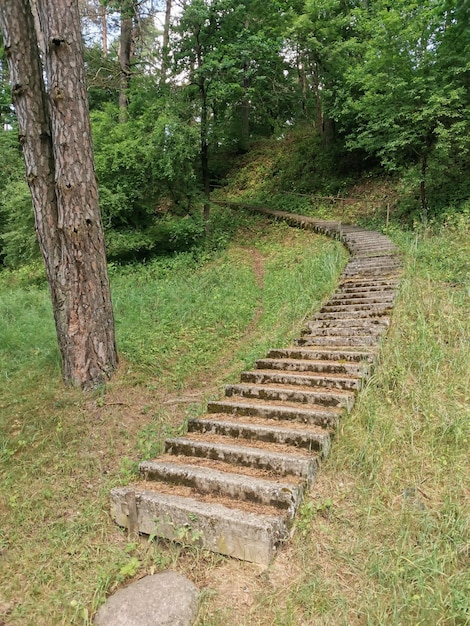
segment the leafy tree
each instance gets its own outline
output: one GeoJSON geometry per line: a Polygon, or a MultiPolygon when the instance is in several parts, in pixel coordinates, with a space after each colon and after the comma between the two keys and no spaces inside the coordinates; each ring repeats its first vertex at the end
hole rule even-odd
{"type": "Polygon", "coordinates": [[[109,104],[104,111],[97,111],[92,114],[93,123],[97,173],[100,184],[100,195],[104,221],[107,228],[149,228],[158,214],[159,206],[169,198],[175,210],[189,211],[196,191],[195,163],[198,156],[198,128],[184,117],[185,107],[180,108],[174,99],[171,106],[150,89],[150,93],[145,95],[141,92],[130,100],[129,118],[125,124],[118,124],[118,108],[109,104]]]}
{"type": "Polygon", "coordinates": [[[361,52],[345,71],[342,97],[336,103],[335,116],[348,139],[348,146],[362,148],[369,154],[378,156],[387,170],[393,172],[405,172],[413,165],[413,179],[419,184],[419,195],[422,212],[425,217],[428,211],[428,196],[427,187],[430,171],[438,175],[442,184],[443,175],[438,173],[455,163],[454,155],[457,150],[468,164],[469,136],[469,123],[468,119],[469,91],[468,87],[470,34],[463,24],[468,24],[468,8],[456,0],[430,0],[409,3],[402,0],[392,3],[376,0],[368,11],[357,10],[353,13],[361,39],[361,52]]]}

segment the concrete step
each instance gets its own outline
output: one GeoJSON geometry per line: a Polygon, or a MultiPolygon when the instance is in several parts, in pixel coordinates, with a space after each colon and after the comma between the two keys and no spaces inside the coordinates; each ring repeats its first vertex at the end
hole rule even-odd
{"type": "Polygon", "coordinates": [[[268,353],[268,358],[279,359],[291,359],[331,361],[338,361],[348,363],[369,363],[373,362],[375,355],[373,351],[369,350],[356,350],[350,347],[345,347],[344,349],[319,347],[291,347],[283,349],[271,349],[268,353]]]}
{"type": "Polygon", "coordinates": [[[298,484],[269,480],[232,472],[226,472],[211,468],[175,463],[168,461],[154,460],[156,461],[145,461],[139,465],[139,471],[142,479],[146,481],[162,481],[167,483],[186,486],[196,490],[200,493],[237,500],[253,502],[274,507],[287,512],[291,518],[301,498],[306,483],[298,484]]]}
{"type": "Polygon", "coordinates": [[[135,525],[135,530],[148,535],[156,536],[178,542],[186,542],[228,556],[267,566],[272,561],[280,544],[288,538],[290,533],[287,517],[255,513],[229,508],[220,504],[203,502],[198,499],[158,493],[149,489],[130,487],[118,487],[111,491],[111,515],[118,525],[127,528],[135,525]]]}
{"type": "Polygon", "coordinates": [[[347,284],[343,287],[341,287],[336,290],[334,295],[347,295],[351,298],[361,297],[365,296],[386,295],[391,295],[396,296],[398,290],[394,287],[388,287],[380,285],[379,286],[357,287],[359,286],[347,286],[347,284]]]}
{"type": "Polygon", "coordinates": [[[302,332],[303,334],[317,330],[328,329],[343,329],[348,330],[352,328],[353,332],[358,329],[369,330],[373,332],[385,332],[388,328],[390,324],[389,318],[385,316],[377,318],[370,318],[358,319],[353,317],[340,319],[318,320],[314,320],[307,322],[306,327],[302,332]]]}
{"type": "Polygon", "coordinates": [[[347,304],[334,304],[330,305],[329,303],[325,304],[320,310],[320,314],[327,313],[347,313],[365,311],[369,313],[382,314],[391,311],[393,305],[389,302],[386,302],[378,304],[371,304],[367,303],[363,304],[359,303],[347,304]]]}
{"type": "Polygon", "coordinates": [[[375,278],[382,279],[394,277],[398,275],[398,269],[393,267],[388,269],[380,267],[378,268],[368,267],[370,268],[365,267],[360,269],[353,267],[346,267],[341,275],[342,279],[352,275],[355,278],[359,278],[368,279],[375,278]]]}
{"type": "Polygon", "coordinates": [[[365,318],[376,319],[384,316],[388,316],[390,312],[390,308],[373,309],[371,310],[372,307],[367,307],[362,310],[347,309],[331,311],[323,311],[314,316],[314,321],[348,319],[352,317],[359,319],[367,319],[365,318]]]}
{"type": "Polygon", "coordinates": [[[335,407],[328,407],[317,405],[310,405],[307,407],[296,402],[270,401],[259,400],[255,398],[248,399],[244,397],[232,397],[230,400],[226,399],[217,401],[209,402],[207,409],[210,414],[219,414],[221,413],[233,416],[250,416],[277,421],[283,420],[320,426],[324,428],[335,429],[341,417],[342,412],[341,408],[335,407]]]}
{"type": "Polygon", "coordinates": [[[288,385],[274,384],[269,385],[242,383],[226,386],[225,392],[227,397],[234,396],[238,396],[248,398],[254,398],[269,401],[284,401],[346,408],[349,412],[354,404],[354,393],[346,391],[330,390],[313,390],[308,387],[293,387],[288,385]]]}
{"type": "Polygon", "coordinates": [[[283,358],[277,359],[265,358],[256,361],[255,366],[257,369],[305,372],[314,372],[320,374],[345,374],[351,376],[362,377],[368,374],[369,369],[364,363],[347,363],[338,361],[318,360],[313,360],[301,358],[283,358]]]}
{"type": "Polygon", "coordinates": [[[333,326],[329,325],[325,326],[316,325],[312,325],[301,331],[301,336],[334,337],[368,336],[374,336],[376,337],[384,333],[386,327],[382,324],[371,324],[367,325],[356,323],[357,324],[343,325],[338,324],[333,326]]]}
{"type": "Polygon", "coordinates": [[[332,389],[351,390],[359,390],[361,386],[361,379],[356,376],[347,376],[335,374],[318,374],[311,372],[291,373],[293,372],[281,372],[274,370],[264,370],[258,369],[251,371],[245,371],[241,373],[241,381],[245,383],[292,385],[310,387],[319,387],[332,389]]]}
{"type": "Polygon", "coordinates": [[[357,277],[346,277],[341,280],[337,290],[342,290],[346,289],[350,290],[363,289],[397,289],[399,285],[400,281],[398,278],[391,278],[365,279],[357,277]]]}
{"type": "Polygon", "coordinates": [[[344,305],[371,304],[384,304],[393,303],[395,299],[395,294],[383,294],[381,293],[377,295],[362,294],[360,295],[356,294],[353,296],[350,294],[335,293],[331,299],[326,303],[331,306],[344,305]]]}
{"type": "Polygon", "coordinates": [[[226,414],[212,414],[208,416],[191,420],[188,425],[188,432],[210,433],[224,435],[239,439],[254,440],[288,445],[306,449],[312,452],[319,453],[322,457],[326,457],[330,448],[330,433],[317,427],[303,428],[294,428],[290,422],[281,426],[271,423],[250,422],[247,415],[244,420],[230,420],[226,414]]]}
{"type": "Polygon", "coordinates": [[[347,267],[360,269],[365,267],[380,268],[401,267],[401,260],[392,255],[384,255],[376,256],[368,254],[367,256],[356,256],[348,262],[347,267]]]}
{"type": "Polygon", "coordinates": [[[232,465],[237,465],[274,472],[280,476],[285,476],[289,475],[302,477],[309,481],[312,480],[317,468],[317,459],[309,455],[301,454],[299,449],[296,453],[283,453],[271,451],[268,447],[264,448],[225,444],[217,442],[198,440],[182,437],[165,440],[165,451],[169,454],[190,457],[199,457],[223,462],[232,465]]]}
{"type": "Polygon", "coordinates": [[[344,336],[319,336],[313,333],[310,335],[306,335],[296,340],[296,344],[300,346],[314,346],[316,347],[323,346],[344,348],[346,347],[371,348],[375,348],[378,346],[380,339],[380,335],[373,334],[352,336],[348,337],[344,336]]]}

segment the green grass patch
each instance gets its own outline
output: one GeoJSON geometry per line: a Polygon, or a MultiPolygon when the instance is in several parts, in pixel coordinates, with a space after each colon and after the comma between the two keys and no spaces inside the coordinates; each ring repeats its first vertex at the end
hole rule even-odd
{"type": "Polygon", "coordinates": [[[113,266],[111,276],[121,360],[120,370],[108,387],[87,395],[62,388],[46,287],[35,269],[30,280],[24,271],[3,273],[0,280],[2,385],[0,391],[0,619],[9,625],[91,624],[92,614],[110,592],[134,577],[172,567],[211,591],[204,596],[199,624],[270,624],[371,625],[381,624],[462,626],[470,623],[469,443],[470,439],[470,226],[464,215],[453,221],[410,232],[391,225],[389,233],[402,249],[406,270],[391,325],[376,368],[351,415],[344,419],[333,449],[299,515],[295,536],[267,572],[246,564],[236,564],[192,547],[170,546],[164,542],[132,542],[109,520],[109,488],[133,480],[137,461],[157,454],[166,435],[183,431],[186,418],[201,411],[206,397],[218,394],[223,383],[275,345],[287,345],[298,333],[304,318],[326,298],[346,257],[338,243],[256,217],[245,220],[234,241],[223,250],[155,259],[143,265],[113,266]],[[228,570],[234,594],[216,593],[228,570]]]}
{"type": "MultiPolygon", "coordinates": [[[[292,334],[298,332],[304,317],[326,297],[347,257],[338,243],[258,217],[241,217],[238,234],[226,249],[221,249],[222,232],[215,233],[219,241],[210,250],[110,268],[121,366],[109,385],[90,394],[64,388],[61,383],[54,329],[47,287],[36,268],[29,279],[26,268],[0,275],[0,360],[2,381],[0,399],[0,622],[24,626],[49,626],[57,624],[90,624],[94,612],[111,591],[131,578],[170,567],[190,574],[197,583],[221,560],[194,548],[187,549],[158,542],[129,542],[126,534],[112,523],[109,513],[109,489],[134,479],[137,461],[157,455],[164,437],[182,430],[187,417],[201,410],[207,395],[217,395],[226,377],[236,376],[245,364],[264,355],[269,344],[287,345],[292,334]]],[[[236,222],[237,216],[226,211],[223,219],[236,222]]]]}
{"type": "MultiPolygon", "coordinates": [[[[350,625],[394,624],[399,625],[470,625],[470,500],[469,495],[470,457],[468,453],[470,438],[470,223],[460,218],[458,225],[443,225],[411,233],[397,230],[390,233],[403,250],[406,271],[386,342],[382,346],[379,363],[350,416],[344,419],[330,457],[320,473],[313,493],[305,502],[298,517],[296,534],[287,559],[297,567],[285,585],[271,583],[270,590],[260,589],[255,604],[236,623],[350,625]]],[[[271,576],[274,582],[279,574],[274,564],[271,576]]]]}

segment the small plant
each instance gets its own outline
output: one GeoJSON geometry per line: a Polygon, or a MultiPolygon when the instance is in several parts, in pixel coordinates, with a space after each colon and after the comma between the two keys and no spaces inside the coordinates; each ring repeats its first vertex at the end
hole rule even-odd
{"type": "Polygon", "coordinates": [[[312,522],[319,516],[328,517],[333,507],[333,503],[331,498],[327,498],[318,502],[311,500],[309,500],[303,503],[300,509],[296,522],[296,526],[304,537],[306,535],[310,532],[312,522]]]}
{"type": "Polygon", "coordinates": [[[119,466],[119,470],[120,484],[126,484],[136,480],[138,476],[138,463],[126,456],[121,458],[119,466]]]}

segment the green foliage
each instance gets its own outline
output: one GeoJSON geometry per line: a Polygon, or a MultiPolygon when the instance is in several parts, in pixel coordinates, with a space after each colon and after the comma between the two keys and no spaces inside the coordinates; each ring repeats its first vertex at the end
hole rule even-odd
{"type": "Polygon", "coordinates": [[[271,134],[278,124],[282,126],[290,114],[289,102],[292,95],[291,86],[286,75],[288,66],[282,55],[283,31],[287,15],[277,1],[262,2],[252,1],[242,4],[227,0],[208,2],[204,0],[194,0],[186,5],[177,28],[174,57],[178,72],[189,73],[188,92],[211,110],[207,129],[202,129],[204,138],[214,147],[219,146],[244,151],[251,136],[271,134]]]}
{"type": "Polygon", "coordinates": [[[3,261],[6,266],[15,267],[28,263],[40,256],[39,248],[34,227],[34,216],[30,191],[25,181],[11,181],[0,195],[0,203],[1,209],[6,218],[4,228],[4,232],[0,234],[0,249],[4,257],[3,261]]]}
{"type": "Polygon", "coordinates": [[[193,127],[183,122],[177,110],[161,102],[150,101],[144,112],[139,111],[125,123],[118,123],[118,107],[107,106],[104,111],[96,111],[92,114],[96,169],[100,186],[100,197],[104,223],[107,228],[145,227],[151,224],[161,201],[169,197],[176,207],[182,206],[183,210],[190,208],[195,192],[194,160],[197,154],[197,145],[193,127]]]}
{"type": "Polygon", "coordinates": [[[34,218],[30,193],[24,178],[24,167],[16,130],[0,131],[0,259],[5,266],[16,267],[39,257],[39,250],[34,229],[34,218]]]}
{"type": "MultiPolygon", "coordinates": [[[[392,4],[381,2],[373,3],[371,11],[366,12],[358,8],[354,13],[360,43],[355,42],[356,49],[361,50],[345,70],[342,92],[338,94],[335,116],[348,138],[349,146],[363,148],[367,154],[378,156],[387,171],[406,171],[409,185],[420,199],[423,211],[427,213],[428,197],[431,210],[438,210],[455,197],[455,179],[462,179],[470,164],[468,117],[466,113],[470,100],[468,85],[462,78],[468,70],[468,61],[464,50],[470,50],[470,38],[462,32],[462,20],[467,20],[462,9],[458,10],[456,2],[427,2],[418,3],[396,2],[392,4]],[[455,54],[456,44],[463,55],[458,61],[455,54]]],[[[465,188],[457,192],[461,200],[469,190],[465,188]]]]}
{"type": "Polygon", "coordinates": [[[6,281],[7,275],[2,273],[3,280],[0,289],[0,368],[2,384],[6,384],[13,377],[25,369],[32,358],[36,360],[39,368],[58,368],[59,360],[49,294],[43,285],[39,286],[31,285],[31,272],[27,272],[29,285],[25,288],[18,280],[6,281]]]}

